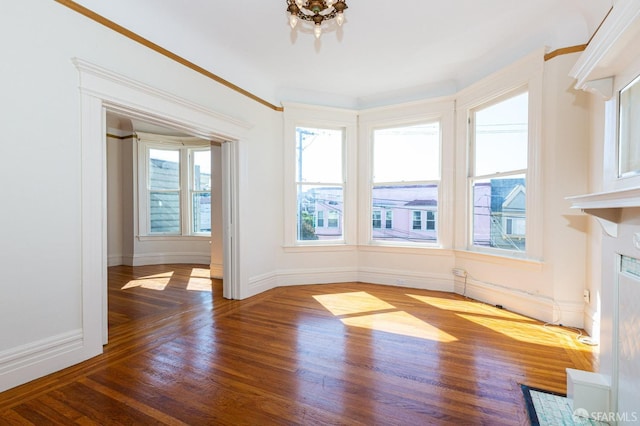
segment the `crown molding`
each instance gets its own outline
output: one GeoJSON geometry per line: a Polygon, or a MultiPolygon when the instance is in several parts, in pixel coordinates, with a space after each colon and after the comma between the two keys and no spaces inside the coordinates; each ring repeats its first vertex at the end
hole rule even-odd
{"type": "Polygon", "coordinates": [[[81,5],[71,0],[54,0],[58,3],[65,6],[98,23],[168,58],[184,66],[217,82],[230,89],[255,101],[275,111],[282,112],[283,108],[275,105],[251,93],[207,70],[164,48],[104,17],[81,5]]]}
{"type": "Polygon", "coordinates": [[[576,79],[575,89],[587,90],[590,81],[603,79],[614,76],[627,66],[629,62],[640,54],[640,43],[632,41],[640,34],[640,1],[634,0],[618,0],[570,72],[570,76],[576,79]]]}

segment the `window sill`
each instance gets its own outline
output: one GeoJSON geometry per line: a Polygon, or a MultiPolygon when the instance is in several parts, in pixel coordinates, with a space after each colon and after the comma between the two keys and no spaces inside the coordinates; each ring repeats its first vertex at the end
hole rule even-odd
{"type": "Polygon", "coordinates": [[[193,235],[194,236],[171,235],[156,235],[150,236],[137,236],[138,241],[144,242],[149,241],[206,241],[211,242],[211,236],[193,235]]]}
{"type": "Polygon", "coordinates": [[[352,251],[356,250],[357,246],[337,243],[329,244],[315,244],[287,246],[283,246],[284,252],[289,253],[316,252],[333,252],[352,251]]]}
{"type": "Polygon", "coordinates": [[[358,249],[364,252],[396,253],[399,254],[425,254],[437,256],[453,256],[453,251],[449,249],[445,249],[437,245],[417,245],[385,244],[370,244],[368,245],[362,245],[358,246],[358,249]]]}

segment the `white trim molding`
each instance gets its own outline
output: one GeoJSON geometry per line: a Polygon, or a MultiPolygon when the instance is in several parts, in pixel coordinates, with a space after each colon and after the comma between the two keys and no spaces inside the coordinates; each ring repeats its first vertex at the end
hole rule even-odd
{"type": "Polygon", "coordinates": [[[436,291],[453,292],[454,288],[452,277],[448,274],[426,273],[414,271],[398,270],[368,267],[369,268],[361,268],[358,273],[358,281],[363,282],[377,284],[420,289],[436,291]]]}
{"type": "Polygon", "coordinates": [[[640,32],[640,3],[636,0],[617,0],[611,12],[596,33],[570,72],[570,76],[576,79],[575,88],[579,90],[588,90],[593,81],[614,76],[629,65],[629,61],[635,60],[640,52],[640,46],[634,39],[640,32]]]}
{"type": "Polygon", "coordinates": [[[84,360],[84,345],[82,329],[77,329],[5,351],[0,352],[0,392],[43,376],[84,360]]]}
{"type": "Polygon", "coordinates": [[[580,303],[557,301],[552,298],[481,281],[468,276],[465,278],[455,278],[455,292],[475,300],[496,306],[500,306],[509,311],[517,313],[546,322],[582,328],[584,319],[584,305],[580,303]]]}
{"type": "MultiPolygon", "coordinates": [[[[223,184],[230,188],[223,195],[223,205],[231,213],[225,216],[224,237],[225,297],[240,298],[244,275],[230,272],[241,270],[240,242],[237,237],[240,224],[239,194],[245,182],[238,182],[240,160],[237,155],[237,145],[245,138],[251,125],[238,119],[221,114],[167,92],[143,84],[80,59],[73,57],[72,62],[78,70],[80,95],[81,126],[82,230],[82,300],[84,359],[100,354],[102,350],[102,345],[107,343],[107,296],[106,273],[107,268],[106,195],[106,110],[111,111],[179,130],[186,134],[223,143],[223,184]]],[[[203,258],[203,263],[209,263],[210,259],[203,258]]]]}

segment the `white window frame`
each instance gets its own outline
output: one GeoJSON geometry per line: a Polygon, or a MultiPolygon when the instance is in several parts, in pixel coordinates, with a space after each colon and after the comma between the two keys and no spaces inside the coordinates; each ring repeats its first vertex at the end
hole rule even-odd
{"type": "MultiPolygon", "coordinates": [[[[325,250],[331,251],[355,247],[357,232],[357,190],[356,186],[357,154],[357,112],[355,111],[291,103],[284,103],[284,150],[283,168],[284,188],[284,246],[286,251],[325,250]],[[301,241],[297,239],[297,217],[296,130],[300,127],[327,129],[341,129],[343,133],[343,212],[342,239],[318,240],[307,240],[301,241]]],[[[329,228],[329,216],[327,211],[324,218],[324,229],[329,228]]]]}
{"type": "MultiPolygon", "coordinates": [[[[526,186],[528,183],[528,162],[527,168],[521,169],[511,169],[489,174],[479,175],[474,169],[476,148],[475,131],[476,124],[474,118],[476,113],[500,103],[521,95],[528,92],[528,87],[521,87],[501,95],[477,106],[467,111],[469,119],[468,141],[469,151],[468,174],[467,180],[469,199],[468,213],[469,221],[469,228],[468,244],[474,250],[517,257],[521,257],[525,255],[526,251],[526,242],[524,252],[518,250],[505,248],[480,246],[474,245],[474,228],[473,224],[474,218],[474,195],[473,190],[475,182],[499,178],[506,178],[518,176],[524,176],[526,186]]],[[[504,216],[499,221],[504,232],[500,232],[503,237],[511,236],[506,232],[504,216]]],[[[525,212],[524,221],[528,219],[528,212],[525,207],[525,212]]],[[[530,143],[529,137],[527,137],[527,150],[530,143]]],[[[528,111],[529,105],[526,106],[528,111]]]]}
{"type": "Polygon", "coordinates": [[[138,239],[142,241],[157,239],[185,239],[201,238],[209,240],[212,232],[193,232],[192,215],[192,194],[198,192],[193,189],[193,169],[192,152],[211,149],[211,142],[202,139],[189,137],[177,137],[137,132],[137,205],[138,239]],[[180,232],[170,233],[159,233],[151,232],[150,223],[150,213],[149,198],[150,194],[149,181],[149,153],[151,149],[179,150],[180,154],[180,232]]]}
{"type": "Polygon", "coordinates": [[[542,260],[543,212],[542,175],[540,162],[542,141],[542,103],[544,60],[540,52],[535,52],[530,55],[484,80],[458,93],[456,100],[457,108],[456,129],[458,136],[456,140],[456,164],[466,164],[468,167],[459,167],[456,173],[456,181],[460,183],[456,188],[457,198],[467,200],[456,207],[456,222],[464,232],[456,233],[455,248],[461,251],[518,259],[537,261],[542,260]],[[528,91],[528,139],[526,203],[526,246],[524,252],[495,248],[474,246],[472,239],[472,195],[468,184],[470,155],[470,117],[471,111],[493,103],[499,99],[505,99],[519,91],[528,91]]]}
{"type": "Polygon", "coordinates": [[[388,128],[409,126],[435,122],[440,122],[440,177],[438,185],[438,217],[443,219],[437,221],[437,242],[387,241],[374,240],[370,220],[360,222],[358,232],[360,245],[382,250],[413,250],[449,249],[454,245],[454,207],[455,187],[454,183],[455,125],[454,117],[455,103],[451,97],[433,100],[421,101],[391,107],[368,110],[360,112],[360,149],[359,194],[360,215],[372,218],[373,161],[373,138],[375,130],[388,128]]]}

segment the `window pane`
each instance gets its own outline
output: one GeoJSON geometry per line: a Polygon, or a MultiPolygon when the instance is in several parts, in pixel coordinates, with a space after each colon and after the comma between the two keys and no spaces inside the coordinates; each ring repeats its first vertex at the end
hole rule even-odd
{"type": "Polygon", "coordinates": [[[343,215],[343,191],[341,186],[324,186],[298,185],[298,195],[297,199],[298,205],[298,212],[297,235],[298,240],[325,240],[342,239],[343,215]],[[314,221],[315,217],[322,218],[326,218],[326,227],[315,226],[314,221]]]}
{"type": "Polygon", "coordinates": [[[640,78],[637,78],[619,92],[619,137],[618,141],[619,161],[619,176],[631,174],[635,174],[640,172],[640,147],[637,141],[640,140],[640,122],[637,118],[640,114],[640,78]]]}
{"type": "Polygon", "coordinates": [[[211,192],[192,193],[192,232],[197,233],[211,233],[211,192]]]}
{"type": "Polygon", "coordinates": [[[180,189],[180,170],[179,166],[180,158],[180,154],[179,150],[149,149],[149,188],[152,190],[162,190],[160,189],[176,190],[180,189]]]}
{"type": "Polygon", "coordinates": [[[525,251],[526,203],[526,181],[523,175],[506,178],[500,178],[477,180],[473,182],[473,245],[482,246],[521,251],[525,251]]]}
{"type": "Polygon", "coordinates": [[[211,189],[211,154],[210,150],[198,150],[193,152],[193,189],[197,191],[207,191],[211,189]]]}
{"type": "Polygon", "coordinates": [[[150,191],[150,229],[151,233],[169,233],[173,234],[180,233],[180,191],[162,192],[158,192],[150,191]]]}
{"type": "Polygon", "coordinates": [[[379,228],[381,228],[382,223],[381,216],[381,211],[374,211],[372,215],[372,225],[374,229],[379,228]]]}
{"type": "Polygon", "coordinates": [[[372,231],[373,240],[392,241],[437,242],[437,226],[436,222],[438,203],[438,185],[429,184],[427,185],[396,185],[375,186],[372,193],[373,197],[373,209],[385,209],[385,227],[379,229],[374,227],[372,231]]]}
{"type": "Polygon", "coordinates": [[[484,176],[504,172],[527,169],[528,115],[528,93],[521,94],[475,112],[475,145],[474,150],[475,158],[473,176],[484,176]]]}
{"type": "Polygon", "coordinates": [[[342,158],[343,134],[342,130],[304,128],[298,127],[296,131],[297,142],[296,143],[297,150],[296,171],[297,182],[324,183],[342,183],[342,169],[343,165],[342,158]]]}
{"type": "Polygon", "coordinates": [[[413,126],[376,130],[374,133],[373,182],[398,182],[440,180],[440,145],[439,122],[413,126]]]}

